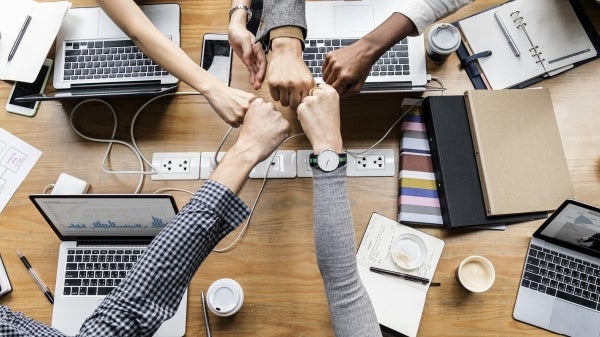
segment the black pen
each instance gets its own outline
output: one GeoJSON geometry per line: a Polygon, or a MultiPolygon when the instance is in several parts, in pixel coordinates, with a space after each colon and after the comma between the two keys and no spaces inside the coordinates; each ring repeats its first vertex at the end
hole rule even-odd
{"type": "Polygon", "coordinates": [[[427,284],[431,281],[429,279],[417,276],[399,272],[383,269],[375,267],[370,267],[370,271],[372,272],[400,277],[406,280],[415,282],[419,282],[423,284],[427,284]]]}
{"type": "Polygon", "coordinates": [[[20,31],[19,32],[17,37],[9,53],[8,57],[8,61],[11,61],[27,29],[32,18],[29,14],[27,16],[20,31]]]}
{"type": "Polygon", "coordinates": [[[18,250],[17,251],[17,252],[21,260],[36,283],[45,295],[46,297],[50,302],[50,303],[54,303],[54,298],[52,293],[47,285],[42,281],[40,277],[30,264],[26,257],[18,250]]]}

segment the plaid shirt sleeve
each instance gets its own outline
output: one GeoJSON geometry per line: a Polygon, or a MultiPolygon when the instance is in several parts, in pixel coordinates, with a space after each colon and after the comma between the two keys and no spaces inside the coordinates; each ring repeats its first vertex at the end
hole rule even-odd
{"type": "MultiPolygon", "coordinates": [[[[214,181],[208,180],[175,217],[164,230],[159,233],[124,281],[110,293],[83,325],[78,336],[152,336],[163,322],[174,315],[181,299],[192,277],[202,262],[221,239],[240,225],[249,214],[248,207],[234,194],[227,188],[214,181]]],[[[30,319],[5,307],[0,306],[0,336],[12,337],[31,336],[63,336],[61,333],[39,322],[30,319]]]]}

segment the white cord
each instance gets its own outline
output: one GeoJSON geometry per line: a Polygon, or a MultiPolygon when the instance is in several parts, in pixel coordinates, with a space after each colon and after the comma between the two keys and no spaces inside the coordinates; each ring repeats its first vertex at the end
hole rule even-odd
{"type": "Polygon", "coordinates": [[[134,193],[139,193],[143,182],[144,174],[152,174],[156,172],[152,171],[149,172],[144,171],[144,165],[143,160],[139,153],[135,149],[135,148],[126,142],[115,139],[117,128],[117,117],[115,109],[106,101],[99,99],[87,99],[77,104],[71,111],[69,118],[71,126],[75,133],[87,140],[104,143],[108,143],[108,145],[103,158],[101,167],[103,172],[111,174],[140,174],[140,178],[138,184],[134,193]],[[83,134],[75,127],[73,120],[75,113],[82,105],[89,102],[97,102],[102,103],[109,107],[113,115],[114,124],[112,133],[110,139],[105,139],[90,137],[83,134]],[[120,144],[130,149],[134,154],[138,160],[140,165],[140,171],[116,171],[110,170],[105,167],[108,157],[112,148],[113,143],[120,144]]]}
{"type": "Polygon", "coordinates": [[[72,128],[76,134],[85,139],[96,142],[109,143],[103,157],[101,168],[103,172],[111,174],[139,174],[140,176],[137,187],[133,193],[139,193],[143,183],[144,176],[150,174],[156,174],[157,170],[153,167],[151,162],[145,157],[135,141],[134,128],[136,120],[139,115],[149,104],[162,97],[177,95],[201,95],[197,92],[176,92],[174,93],[168,93],[154,97],[149,100],[140,107],[133,116],[130,128],[130,134],[132,145],[120,140],[115,139],[116,133],[118,128],[116,111],[111,104],[104,100],[98,99],[88,99],[79,103],[71,110],[69,120],[72,128]],[[105,104],[112,111],[114,123],[112,134],[110,139],[105,139],[90,137],[85,135],[78,130],[73,123],[73,117],[78,109],[84,104],[90,102],[97,102],[105,104]],[[105,167],[107,160],[112,148],[112,143],[120,144],[127,147],[134,153],[140,164],[140,170],[136,171],[110,170],[105,167]],[[145,171],[144,162],[150,167],[151,171],[145,171]]]}
{"type": "Polygon", "coordinates": [[[182,95],[202,95],[198,92],[174,92],[172,93],[166,93],[152,98],[142,105],[136,112],[132,118],[130,129],[130,136],[133,146],[147,164],[156,172],[156,168],[152,167],[151,162],[144,156],[142,151],[138,146],[135,140],[134,129],[135,123],[140,113],[151,103],[161,98],[169,96],[182,95]]]}
{"type": "Polygon", "coordinates": [[[354,157],[360,156],[369,151],[382,142],[389,134],[393,129],[410,111],[417,106],[422,103],[422,99],[419,99],[400,115],[400,116],[390,127],[382,137],[366,150],[359,152],[353,152],[346,150],[348,151],[345,152],[354,157]]]}
{"type": "MultiPolygon", "coordinates": [[[[238,234],[230,244],[225,247],[220,249],[215,248],[211,251],[218,253],[224,253],[229,251],[233,249],[238,243],[247,230],[257,204],[266,184],[268,175],[271,165],[268,165],[260,188],[254,201],[250,211],[249,215],[238,234]]],[[[298,133],[287,138],[281,143],[269,158],[271,162],[275,157],[281,146],[286,142],[291,139],[304,134],[305,133],[298,133]]]]}

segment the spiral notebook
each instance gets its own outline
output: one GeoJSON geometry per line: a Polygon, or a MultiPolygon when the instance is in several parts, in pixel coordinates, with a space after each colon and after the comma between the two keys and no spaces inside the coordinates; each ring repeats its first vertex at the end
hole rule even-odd
{"type": "Polygon", "coordinates": [[[471,58],[475,58],[488,88],[493,89],[501,89],[515,87],[522,87],[570,69],[577,65],[597,58],[600,44],[598,34],[587,26],[588,20],[576,1],[556,0],[537,1],[527,0],[514,0],[458,21],[458,26],[462,32],[465,43],[470,50],[471,58]]]}

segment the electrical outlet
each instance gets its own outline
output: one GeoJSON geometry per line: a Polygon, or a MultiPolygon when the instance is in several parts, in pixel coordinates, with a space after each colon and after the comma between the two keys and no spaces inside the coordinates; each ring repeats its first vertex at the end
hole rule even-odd
{"type": "Polygon", "coordinates": [[[395,171],[394,150],[390,149],[372,149],[364,153],[365,149],[348,149],[348,163],[347,176],[395,176],[395,171]],[[359,155],[355,155],[352,153],[360,153],[359,155]]]}
{"type": "Polygon", "coordinates": [[[249,178],[264,178],[267,173],[268,168],[268,178],[296,178],[296,151],[292,150],[280,150],[275,153],[268,156],[269,157],[255,166],[249,174],[249,178]]]}
{"type": "Polygon", "coordinates": [[[151,175],[152,180],[195,180],[199,179],[200,171],[200,152],[158,152],[153,154],[152,161],[152,166],[158,173],[151,175]]]}
{"type": "Polygon", "coordinates": [[[312,177],[313,173],[312,169],[309,164],[309,155],[314,152],[311,150],[298,150],[297,152],[296,169],[297,177],[312,177]]]}
{"type": "MultiPolygon", "coordinates": [[[[215,152],[202,152],[201,157],[200,175],[200,179],[208,179],[210,175],[216,167],[217,163],[215,159],[215,152]]],[[[224,157],[226,152],[219,152],[218,159],[219,161],[224,157]]]]}

